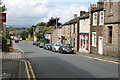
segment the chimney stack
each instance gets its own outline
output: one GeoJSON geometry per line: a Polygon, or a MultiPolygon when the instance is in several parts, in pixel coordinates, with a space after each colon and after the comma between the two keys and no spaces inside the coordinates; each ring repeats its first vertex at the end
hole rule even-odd
{"type": "Polygon", "coordinates": [[[80,16],[82,16],[87,12],[84,11],[80,11],[80,16]]]}
{"type": "Polygon", "coordinates": [[[74,19],[77,18],[77,14],[74,14],[74,19]]]}

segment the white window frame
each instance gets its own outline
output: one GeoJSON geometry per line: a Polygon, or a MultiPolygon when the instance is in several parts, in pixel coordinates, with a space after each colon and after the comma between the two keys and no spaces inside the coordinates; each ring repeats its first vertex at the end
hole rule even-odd
{"type": "Polygon", "coordinates": [[[104,11],[100,11],[100,15],[99,21],[99,25],[104,25],[104,11]],[[103,20],[100,19],[103,17],[103,20]],[[101,14],[102,12],[103,14],[102,16],[101,14]]]}
{"type": "Polygon", "coordinates": [[[97,37],[96,32],[92,32],[92,46],[96,47],[96,45],[97,37]],[[94,37],[94,35],[95,35],[95,36],[94,37]]]}
{"type": "Polygon", "coordinates": [[[97,12],[94,12],[93,15],[93,26],[96,26],[97,24],[97,15],[98,17],[97,12]],[[96,21],[94,18],[96,17],[96,21]],[[96,16],[95,15],[96,13],[96,16]]]}

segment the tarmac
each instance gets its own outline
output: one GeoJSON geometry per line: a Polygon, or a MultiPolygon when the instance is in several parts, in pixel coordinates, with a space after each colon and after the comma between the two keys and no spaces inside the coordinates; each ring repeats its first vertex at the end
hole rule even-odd
{"type": "Polygon", "coordinates": [[[106,56],[97,54],[87,53],[80,52],[76,52],[76,54],[84,57],[94,58],[97,59],[95,58],[102,59],[112,61],[120,63],[120,57],[118,57],[106,56]]]}

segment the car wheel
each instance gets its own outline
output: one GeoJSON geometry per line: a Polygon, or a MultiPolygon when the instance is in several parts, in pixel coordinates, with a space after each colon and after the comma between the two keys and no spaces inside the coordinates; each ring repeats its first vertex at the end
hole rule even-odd
{"type": "Polygon", "coordinates": [[[64,51],[62,49],[61,53],[64,54],[64,51]]]}

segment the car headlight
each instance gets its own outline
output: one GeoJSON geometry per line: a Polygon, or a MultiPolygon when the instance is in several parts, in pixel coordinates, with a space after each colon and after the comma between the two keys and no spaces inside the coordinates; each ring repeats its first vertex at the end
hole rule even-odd
{"type": "Polygon", "coordinates": [[[68,50],[65,48],[63,48],[63,50],[68,50]]]}
{"type": "Polygon", "coordinates": [[[74,48],[71,49],[74,50],[74,48]]]}

